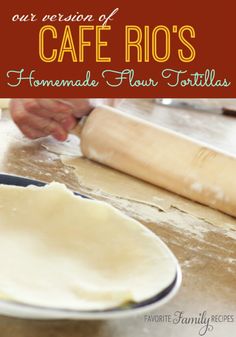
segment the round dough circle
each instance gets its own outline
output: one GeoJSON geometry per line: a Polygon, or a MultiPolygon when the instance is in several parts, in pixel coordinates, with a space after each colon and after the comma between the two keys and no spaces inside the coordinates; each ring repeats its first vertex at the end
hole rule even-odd
{"type": "Polygon", "coordinates": [[[116,307],[131,301],[138,302],[149,298],[159,293],[171,284],[176,277],[177,261],[165,244],[153,233],[138,222],[130,218],[106,203],[76,196],[62,184],[52,183],[44,187],[30,186],[26,188],[22,187],[0,185],[0,208],[1,212],[0,225],[0,293],[3,298],[33,305],[56,308],[87,310],[95,310],[116,307]]]}

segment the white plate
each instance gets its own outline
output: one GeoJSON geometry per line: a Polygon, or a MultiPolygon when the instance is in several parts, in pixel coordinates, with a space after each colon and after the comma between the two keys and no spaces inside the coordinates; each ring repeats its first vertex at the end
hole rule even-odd
{"type": "Polygon", "coordinates": [[[173,284],[156,296],[148,300],[130,306],[125,308],[120,307],[112,309],[95,311],[88,311],[68,310],[51,308],[45,308],[17,303],[5,301],[0,301],[0,314],[2,315],[21,318],[30,319],[42,319],[46,320],[55,319],[81,319],[86,320],[106,319],[123,318],[127,317],[132,316],[156,309],[168,302],[173,298],[178,291],[180,287],[182,279],[181,271],[179,266],[177,266],[177,271],[176,278],[173,284]]]}
{"type": "MultiPolygon", "coordinates": [[[[146,312],[158,308],[172,299],[179,289],[182,281],[182,276],[180,267],[176,261],[176,274],[175,278],[170,285],[150,299],[137,303],[131,304],[125,307],[120,307],[104,310],[88,311],[70,310],[50,308],[36,306],[15,302],[14,301],[0,300],[0,314],[8,316],[31,319],[97,319],[109,319],[126,317],[146,312]]],[[[16,176],[0,174],[0,184],[4,184],[20,186],[27,186],[31,184],[42,186],[44,183],[37,181],[16,176]]]]}

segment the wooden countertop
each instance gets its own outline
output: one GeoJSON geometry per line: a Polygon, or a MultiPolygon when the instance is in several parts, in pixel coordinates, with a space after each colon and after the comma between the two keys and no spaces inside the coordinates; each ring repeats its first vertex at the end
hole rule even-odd
{"type": "MultiPolygon", "coordinates": [[[[115,198],[109,197],[109,193],[98,193],[90,186],[85,187],[88,180],[83,181],[83,186],[72,168],[64,165],[61,160],[60,155],[49,151],[42,146],[44,140],[31,141],[22,136],[7,115],[3,114],[0,124],[0,171],[7,173],[30,177],[48,182],[54,180],[64,183],[71,188],[111,203],[123,211],[141,221],[162,238],[173,251],[179,260],[183,274],[183,282],[180,291],[173,300],[158,310],[151,313],[159,322],[146,322],[144,315],[121,320],[99,321],[32,321],[11,318],[0,316],[0,337],[92,337],[139,337],[146,336],[150,337],[163,336],[199,336],[199,330],[205,324],[190,324],[182,323],[176,324],[164,322],[165,315],[171,315],[173,319],[175,311],[183,311],[186,317],[199,317],[205,310],[207,316],[216,315],[234,315],[234,322],[218,322],[212,323],[214,330],[206,332],[205,336],[232,336],[236,329],[236,220],[213,210],[209,210],[209,217],[201,214],[208,214],[205,206],[197,205],[189,201],[187,209],[175,206],[175,198],[178,205],[181,198],[168,192],[168,198],[172,199],[172,204],[166,209],[158,209],[155,204],[145,203],[145,193],[150,190],[155,192],[154,187],[130,177],[106,168],[82,158],[80,165],[86,168],[87,164],[98,176],[101,170],[108,170],[108,175],[115,174],[124,182],[122,189],[122,195],[115,198]],[[139,190],[145,192],[142,196],[142,200],[136,200],[125,195],[125,185],[130,183],[139,190]],[[145,218],[139,207],[142,203],[145,208],[145,218]]],[[[218,114],[164,107],[160,107],[152,100],[125,100],[120,104],[120,108],[138,116],[204,141],[230,153],[236,154],[236,118],[223,116],[218,114]]],[[[103,182],[100,178],[99,183],[102,190],[103,182]]]]}

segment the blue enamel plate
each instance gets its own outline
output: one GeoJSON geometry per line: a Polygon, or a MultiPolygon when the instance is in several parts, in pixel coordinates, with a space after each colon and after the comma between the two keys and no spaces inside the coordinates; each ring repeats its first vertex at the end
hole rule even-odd
{"type": "MultiPolygon", "coordinates": [[[[173,298],[179,289],[181,284],[182,278],[181,271],[177,261],[176,264],[176,273],[174,278],[170,284],[163,290],[152,297],[144,301],[127,305],[123,307],[119,307],[103,310],[94,310],[86,311],[61,309],[59,308],[48,308],[24,304],[17,302],[4,300],[0,300],[0,314],[10,316],[31,319],[109,319],[126,317],[146,312],[147,311],[153,310],[161,306],[173,298]]],[[[17,176],[4,174],[0,174],[0,184],[19,186],[25,187],[29,185],[44,186],[46,183],[39,181],[17,176]]],[[[76,193],[74,194],[86,198],[86,196],[76,193]]]]}

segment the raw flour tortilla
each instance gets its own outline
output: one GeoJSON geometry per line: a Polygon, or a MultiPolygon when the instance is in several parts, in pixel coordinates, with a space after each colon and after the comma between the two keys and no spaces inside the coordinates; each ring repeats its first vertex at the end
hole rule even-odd
{"type": "Polygon", "coordinates": [[[130,218],[106,203],[87,199],[76,196],[63,185],[58,183],[52,183],[44,187],[29,186],[28,188],[0,185],[0,293],[2,298],[29,304],[48,307],[85,310],[110,308],[124,304],[130,301],[138,302],[151,297],[163,290],[173,282],[176,275],[177,261],[165,244],[153,233],[138,222],[130,218]]]}

